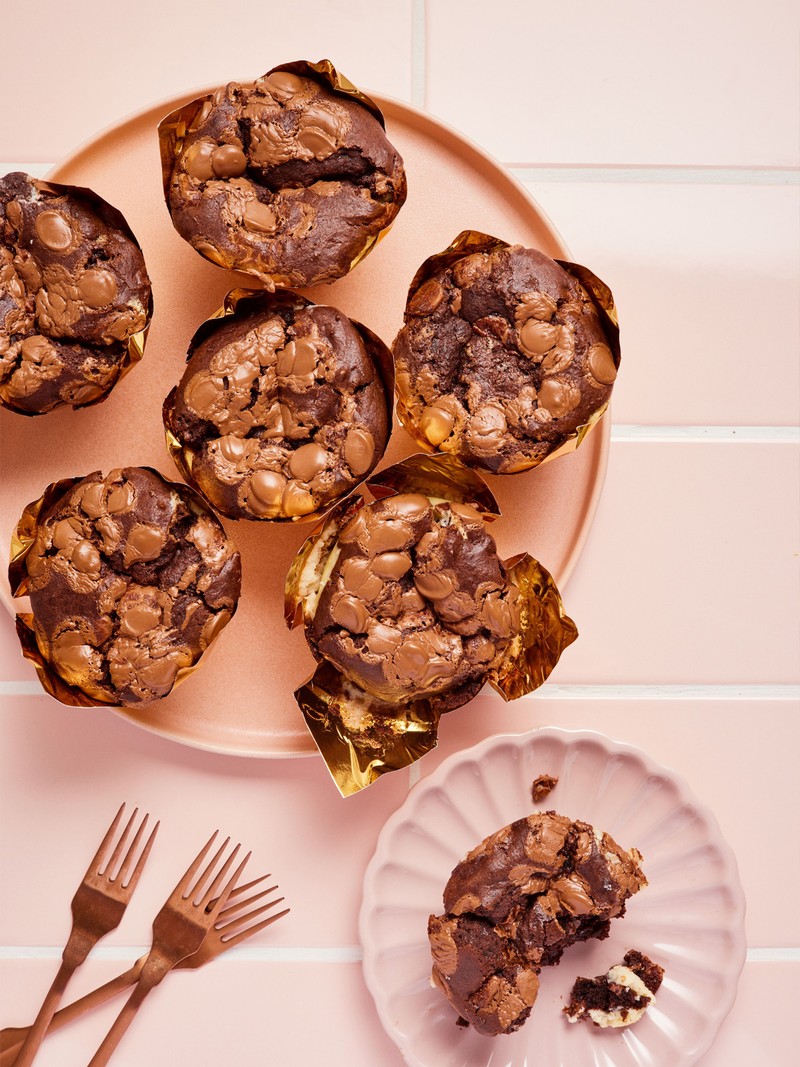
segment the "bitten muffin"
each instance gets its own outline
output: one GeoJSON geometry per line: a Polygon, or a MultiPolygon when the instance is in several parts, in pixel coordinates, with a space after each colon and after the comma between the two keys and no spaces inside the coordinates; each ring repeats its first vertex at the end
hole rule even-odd
{"type": "Polygon", "coordinates": [[[543,966],[557,964],[566,948],[580,940],[607,938],[611,919],[624,915],[627,899],[647,884],[640,866],[642,858],[636,849],[625,851],[607,834],[548,810],[516,821],[486,838],[453,870],[443,893],[444,914],[429,918],[428,931],[433,961],[432,978],[462,1018],[483,1034],[492,1035],[515,1032],[527,1019],[538,992],[538,974],[543,966]]]}
{"type": "Polygon", "coordinates": [[[601,1028],[620,1028],[629,1026],[640,1020],[648,1009],[655,1003],[655,995],[661,985],[665,970],[638,950],[630,950],[624,955],[622,963],[613,965],[606,974],[590,979],[581,977],[576,980],[571,992],[570,1003],[563,1010],[570,1022],[577,1022],[584,1019],[601,1028]]]}
{"type": "Polygon", "coordinates": [[[129,339],[146,329],[152,309],[151,287],[141,251],[121,214],[89,191],[37,181],[21,173],[11,173],[0,179],[0,404],[27,415],[41,414],[61,405],[83,406],[105,398],[130,362],[129,339]]]}
{"type": "Polygon", "coordinates": [[[392,221],[406,198],[406,182],[402,159],[389,141],[377,114],[354,97],[335,92],[323,79],[276,69],[252,83],[233,82],[217,91],[201,105],[189,125],[165,183],[169,211],[176,229],[199,253],[221,266],[254,274],[269,287],[301,287],[334,280],[348,273],[392,221]]]}
{"type": "Polygon", "coordinates": [[[443,712],[469,701],[483,686],[488,671],[499,664],[520,627],[519,592],[509,581],[480,513],[467,504],[433,502],[424,495],[401,494],[365,505],[341,530],[332,566],[306,631],[313,653],[333,663],[344,675],[371,695],[393,704],[432,695],[443,712]]]}
{"type": "Polygon", "coordinates": [[[494,473],[512,473],[536,465],[567,441],[609,400],[618,365],[596,303],[575,275],[538,250],[495,243],[489,250],[469,253],[436,270],[409,293],[404,322],[394,344],[399,402],[403,421],[429,447],[454,453],[466,464],[494,473]]]}
{"type": "Polygon", "coordinates": [[[172,451],[185,475],[217,510],[235,519],[298,519],[327,507],[356,486],[382,457],[389,437],[391,384],[385,385],[377,362],[379,345],[388,366],[392,356],[376,338],[333,307],[311,305],[293,293],[240,300],[233,315],[208,322],[195,337],[183,379],[164,401],[164,425],[176,443],[172,451]]]}
{"type": "Polygon", "coordinates": [[[25,559],[35,638],[43,658],[64,681],[100,704],[140,706],[169,694],[180,671],[195,664],[236,610],[241,584],[240,556],[217,520],[186,486],[165,481],[153,470],[131,467],[112,471],[105,477],[97,471],[73,485],[38,518],[35,539],[25,559]]]}

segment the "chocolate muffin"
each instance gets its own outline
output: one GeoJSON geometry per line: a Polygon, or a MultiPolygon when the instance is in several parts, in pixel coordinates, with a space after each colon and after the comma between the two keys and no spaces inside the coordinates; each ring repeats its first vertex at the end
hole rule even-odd
{"type": "Polygon", "coordinates": [[[98,704],[141,706],[168,694],[182,671],[194,665],[236,611],[241,582],[240,556],[219,523],[187,486],[168,482],[151,469],[132,467],[112,471],[106,476],[96,472],[72,484],[38,516],[35,537],[24,560],[36,644],[47,665],[65,682],[98,704]]]}
{"type": "Polygon", "coordinates": [[[591,979],[579,977],[572,988],[569,1005],[563,1009],[570,1023],[586,1020],[601,1028],[620,1028],[629,1026],[641,1019],[649,1007],[655,1003],[655,994],[661,986],[665,970],[638,950],[630,950],[625,955],[622,962],[611,967],[607,973],[591,979]]]}
{"type": "Polygon", "coordinates": [[[413,435],[428,447],[454,453],[466,464],[494,473],[508,474],[535,466],[568,441],[609,400],[619,361],[617,343],[608,336],[606,316],[576,274],[601,284],[584,269],[558,263],[539,251],[486,238],[481,251],[432,257],[429,270],[423,265],[409,293],[403,325],[394,343],[400,418],[413,435]]]}
{"type": "MultiPolygon", "coordinates": [[[[403,161],[386,136],[379,109],[359,93],[337,91],[317,69],[327,65],[296,63],[274,70],[251,83],[231,82],[197,104],[177,143],[161,135],[167,203],[175,228],[198,252],[218,265],[256,275],[268,288],[308,286],[342,277],[361,259],[395,217],[407,196],[403,161]]],[[[161,125],[172,129],[171,115],[161,125]]]]}
{"type": "Polygon", "coordinates": [[[89,190],[45,183],[16,172],[0,178],[0,404],[26,415],[42,414],[64,404],[77,408],[104,399],[133,360],[141,354],[142,339],[132,340],[146,329],[152,310],[151,287],[140,248],[121,214],[89,190]]]}
{"type": "Polygon", "coordinates": [[[385,451],[390,429],[391,394],[390,353],[374,335],[333,307],[313,305],[292,293],[241,297],[232,315],[206,323],[194,337],[184,377],[164,402],[164,420],[173,454],[184,474],[217,510],[232,518],[263,519],[298,519],[324,509],[354,488],[373,468],[385,451]]]}
{"type": "Polygon", "coordinates": [[[494,543],[478,510],[466,504],[432,501],[424,495],[404,493],[365,505],[342,529],[315,611],[305,630],[314,655],[329,661],[367,693],[394,704],[433,695],[441,712],[455,708],[469,701],[483,686],[488,671],[499,664],[520,627],[519,592],[508,580],[494,543]]]}
{"type": "Polygon", "coordinates": [[[598,832],[588,824],[548,811],[515,821],[485,839],[453,870],[443,893],[444,914],[429,918],[428,933],[433,960],[432,978],[461,1016],[480,1033],[490,1035],[515,1032],[527,1019],[538,992],[538,975],[542,967],[557,964],[566,948],[580,940],[607,938],[611,919],[624,915],[627,899],[648,883],[640,867],[642,857],[635,848],[626,853],[608,834],[598,832]]]}

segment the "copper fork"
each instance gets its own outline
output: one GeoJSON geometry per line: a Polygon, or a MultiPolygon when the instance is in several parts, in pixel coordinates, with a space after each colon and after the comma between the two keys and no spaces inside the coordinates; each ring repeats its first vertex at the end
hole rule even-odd
{"type": "Polygon", "coordinates": [[[15,1061],[17,1067],[29,1067],[35,1057],[70,977],[99,940],[118,926],[135,889],[158,829],[157,822],[134,866],[134,860],[149,817],[145,814],[123,859],[123,850],[138,812],[136,807],[109,858],[108,852],[125,808],[124,802],[109,828],[72,901],[71,907],[73,919],[71,932],[63,952],[61,965],[15,1061]]]}
{"type": "Polygon", "coordinates": [[[153,924],[153,943],[139,975],[135,988],[88,1066],[99,1067],[107,1063],[145,998],[173,967],[199,949],[209,932],[215,925],[249,858],[249,852],[230,877],[228,873],[241,847],[236,845],[210,884],[205,888],[229,843],[228,837],[199,876],[200,868],[217,835],[215,831],[157,915],[153,924]]]}
{"type": "MultiPolygon", "coordinates": [[[[242,896],[271,876],[265,875],[233,890],[226,907],[220,912],[217,923],[212,927],[196,952],[180,961],[175,969],[197,969],[248,938],[266,928],[288,913],[289,907],[269,915],[258,922],[253,922],[285,900],[283,896],[272,898],[257,908],[252,906],[278,890],[276,884],[246,898],[242,896]]],[[[147,958],[145,954],[121,975],[56,1012],[47,1033],[52,1033],[116,996],[137,981],[147,958]]],[[[29,1029],[8,1027],[0,1032],[0,1067],[12,1067],[18,1051],[29,1029]]]]}

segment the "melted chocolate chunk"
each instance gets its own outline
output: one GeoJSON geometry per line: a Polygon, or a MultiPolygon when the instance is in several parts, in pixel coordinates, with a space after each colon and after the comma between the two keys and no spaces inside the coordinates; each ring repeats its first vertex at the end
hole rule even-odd
{"type": "Polygon", "coordinates": [[[0,178],[0,404],[27,415],[41,414],[61,405],[84,406],[106,397],[129,362],[128,339],[146,328],[151,308],[151,289],[142,254],[127,228],[112,221],[118,213],[98,197],[94,203],[83,191],[37,181],[19,172],[0,178]]]}
{"type": "Polygon", "coordinates": [[[189,478],[217,510],[230,517],[267,520],[301,518],[331,504],[354,488],[373,468],[385,451],[389,430],[388,401],[382,381],[361,334],[346,316],[332,307],[290,305],[271,296],[260,310],[243,310],[225,318],[193,350],[180,385],[169,394],[164,406],[164,423],[192,459],[186,466],[189,478]]]}
{"type": "Polygon", "coordinates": [[[398,394],[410,420],[431,447],[456,454],[464,463],[495,473],[511,473],[539,463],[571,437],[609,398],[616,373],[616,364],[595,305],[583,286],[557,263],[536,250],[515,246],[465,255],[423,282],[408,298],[404,324],[394,343],[398,394]]]}
{"type": "Polygon", "coordinates": [[[429,917],[428,931],[433,961],[433,982],[441,988],[458,1013],[482,1034],[512,1033],[528,1018],[538,990],[538,975],[542,966],[557,964],[567,947],[582,940],[608,937],[610,920],[624,915],[627,899],[648,883],[640,869],[641,857],[635,848],[626,853],[608,834],[600,833],[588,824],[549,811],[522,818],[484,839],[453,871],[443,893],[444,914],[429,917]]]}
{"type": "Polygon", "coordinates": [[[355,99],[338,94],[314,79],[276,70],[252,83],[231,83],[215,92],[202,108],[183,141],[169,180],[167,200],[174,227],[196,250],[219,265],[257,275],[268,287],[301,287],[333,280],[346,274],[396,216],[407,196],[403,163],[374,114],[355,99]]]}
{"type": "Polygon", "coordinates": [[[38,521],[35,541],[25,560],[36,639],[40,651],[57,674],[98,702],[137,707],[169,694],[180,671],[194,664],[236,611],[241,582],[240,556],[217,520],[185,486],[164,481],[156,472],[141,468],[127,468],[89,475],[66,492],[38,521]]]}

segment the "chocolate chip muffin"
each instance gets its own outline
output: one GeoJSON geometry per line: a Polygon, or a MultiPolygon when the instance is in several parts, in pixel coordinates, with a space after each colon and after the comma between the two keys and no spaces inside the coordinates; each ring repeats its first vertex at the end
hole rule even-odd
{"type": "Polygon", "coordinates": [[[451,452],[467,464],[493,473],[508,474],[535,466],[566,443],[609,400],[620,356],[602,308],[577,276],[603,285],[583,268],[558,263],[535,249],[513,246],[489,238],[473,252],[462,234],[453,245],[463,244],[467,253],[436,256],[420,269],[409,293],[403,326],[394,343],[400,418],[412,434],[429,448],[451,452]]]}
{"type": "Polygon", "coordinates": [[[407,196],[403,161],[386,136],[380,111],[365,96],[332,88],[342,80],[327,78],[318,71],[330,64],[293,63],[275,70],[251,83],[232,82],[192,107],[192,117],[176,142],[163,134],[176,126],[170,115],[162,124],[162,149],[167,203],[175,228],[198,252],[218,265],[256,275],[268,288],[308,286],[342,277],[361,259],[395,217],[407,196]]]}
{"type": "Polygon", "coordinates": [[[298,519],[324,509],[352,490],[373,468],[384,452],[389,436],[392,387],[390,353],[374,335],[333,307],[311,305],[306,299],[290,293],[244,295],[240,290],[232,315],[207,322],[194,337],[183,379],[164,401],[164,420],[173,454],[185,475],[217,510],[230,517],[253,519],[298,519]]]}
{"type": "Polygon", "coordinates": [[[543,966],[557,964],[566,948],[580,940],[607,938],[611,919],[624,915],[627,899],[647,884],[640,866],[642,857],[635,848],[626,853],[608,834],[599,832],[588,824],[548,811],[517,820],[483,840],[453,871],[443,893],[444,914],[429,918],[428,933],[433,960],[432,978],[461,1016],[479,1032],[492,1036],[517,1030],[527,1020],[538,991],[538,974],[543,966]]]}
{"type": "Polygon", "coordinates": [[[152,311],[151,287],[141,251],[122,215],[91,191],[37,181],[19,172],[0,177],[0,404],[26,415],[37,415],[65,404],[77,408],[104,399],[133,360],[141,355],[141,335],[147,325],[152,311]]]}
{"type": "Polygon", "coordinates": [[[24,560],[36,645],[47,664],[62,680],[99,704],[141,706],[168,694],[181,673],[196,663],[236,610],[241,580],[240,556],[217,520],[185,485],[167,482],[151,469],[132,467],[112,471],[106,476],[96,472],[72,484],[37,517],[35,537],[24,560]]]}
{"type": "Polygon", "coordinates": [[[314,614],[305,629],[314,654],[334,664],[344,675],[374,697],[395,704],[434,695],[441,711],[451,710],[470,700],[482,688],[488,672],[499,664],[520,627],[519,592],[508,580],[494,543],[478,510],[466,504],[431,501],[427,496],[405,493],[367,504],[342,528],[314,614]]]}
{"type": "Polygon", "coordinates": [[[575,982],[570,995],[570,1003],[563,1010],[570,1022],[586,1020],[601,1028],[620,1028],[632,1025],[643,1017],[645,1013],[655,1002],[655,995],[661,985],[665,970],[638,950],[630,950],[624,955],[622,963],[613,965],[606,974],[590,978],[579,977],[575,982]]]}

